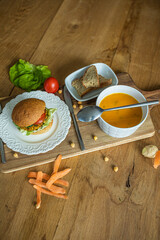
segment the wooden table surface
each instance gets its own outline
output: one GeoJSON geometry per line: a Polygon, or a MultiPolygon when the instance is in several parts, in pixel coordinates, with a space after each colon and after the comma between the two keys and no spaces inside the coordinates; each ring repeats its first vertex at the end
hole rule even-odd
{"type": "MultiPolygon", "coordinates": [[[[151,110],[151,115],[155,128],[155,135],[150,138],[63,160],[61,165],[61,169],[68,167],[73,169],[66,177],[70,184],[68,191],[69,200],[65,200],[43,195],[41,208],[37,211],[34,204],[36,197],[36,192],[28,182],[27,175],[30,170],[41,171],[51,173],[52,163],[12,173],[0,174],[0,239],[15,240],[66,240],[70,239],[77,240],[156,240],[160,239],[160,169],[154,170],[151,159],[145,159],[141,154],[142,148],[148,144],[153,144],[160,148],[160,107],[156,106],[151,110]],[[115,173],[112,168],[113,163],[119,167],[119,171],[115,173]],[[103,156],[109,156],[109,162],[104,162],[103,156]]],[[[15,0],[1,0],[0,5],[0,100],[7,96],[14,96],[22,92],[18,88],[14,88],[8,77],[8,68],[20,58],[30,61],[31,63],[48,65],[52,72],[53,76],[57,78],[61,87],[64,83],[64,78],[73,71],[90,64],[98,62],[106,63],[116,72],[128,72],[138,87],[144,90],[152,90],[160,88],[160,0],[102,0],[98,1],[92,0],[57,0],[29,0],[25,1],[15,0]]]]}

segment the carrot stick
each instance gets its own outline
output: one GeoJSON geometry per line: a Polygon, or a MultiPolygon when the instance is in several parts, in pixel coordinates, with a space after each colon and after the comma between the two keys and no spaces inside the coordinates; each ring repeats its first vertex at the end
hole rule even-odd
{"type": "MultiPolygon", "coordinates": [[[[38,189],[37,192],[37,200],[36,209],[40,208],[41,202],[41,193],[38,189]]],[[[42,171],[40,171],[37,173],[37,177],[35,181],[35,182],[39,180],[42,181],[42,174],[43,176],[42,171]]]]}
{"type": "Polygon", "coordinates": [[[57,194],[44,189],[45,188],[42,188],[36,185],[33,185],[34,188],[45,194],[53,196],[60,198],[67,199],[68,197],[68,196],[60,194],[57,194]]]}
{"type": "MultiPolygon", "coordinates": [[[[37,178],[37,172],[29,172],[27,177],[30,178],[37,178]]],[[[44,172],[43,174],[43,180],[44,178],[44,172]]],[[[49,179],[49,174],[48,177],[49,179]]],[[[46,175],[47,175],[47,174],[46,173],[46,175]]]]}
{"type": "Polygon", "coordinates": [[[57,179],[55,182],[55,184],[59,184],[67,187],[69,186],[69,182],[65,180],[61,179],[57,179]]]}
{"type": "Polygon", "coordinates": [[[155,155],[154,162],[153,166],[156,170],[160,164],[160,150],[156,152],[156,157],[155,155]]]}
{"type": "Polygon", "coordinates": [[[52,174],[50,178],[46,183],[47,188],[50,188],[53,183],[58,179],[61,178],[70,172],[70,170],[72,169],[68,168],[62,171],[60,171],[56,173],[52,174]]]}
{"type": "Polygon", "coordinates": [[[58,172],[59,167],[62,159],[62,155],[58,155],[58,156],[54,162],[53,171],[53,173],[51,174],[58,172]]]}
{"type": "MultiPolygon", "coordinates": [[[[37,172],[29,172],[28,174],[28,178],[37,178],[37,172]]],[[[50,176],[48,174],[44,173],[43,174],[42,178],[45,180],[49,180],[50,176]]]]}
{"type": "MultiPolygon", "coordinates": [[[[29,178],[29,183],[33,184],[34,185],[41,186],[39,187],[47,188],[46,185],[47,184],[41,181],[36,180],[31,178],[30,180],[29,178]]],[[[57,193],[65,194],[66,192],[66,190],[60,187],[59,187],[52,185],[50,189],[52,192],[57,193]]]]}
{"type": "MultiPolygon", "coordinates": [[[[58,184],[68,187],[69,185],[68,181],[61,179],[59,179],[55,181],[55,184],[58,184]]],[[[37,172],[29,172],[28,174],[28,178],[37,178],[37,172]]],[[[49,180],[50,176],[48,174],[44,173],[43,174],[43,179],[47,181],[49,180]]]]}

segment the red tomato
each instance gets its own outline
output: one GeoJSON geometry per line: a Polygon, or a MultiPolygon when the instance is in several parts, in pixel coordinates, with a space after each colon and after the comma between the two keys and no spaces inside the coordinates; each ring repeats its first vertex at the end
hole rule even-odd
{"type": "Polygon", "coordinates": [[[46,79],[44,83],[44,88],[46,92],[51,93],[56,93],[57,92],[59,88],[59,84],[57,80],[55,78],[51,77],[47,79],[46,79]]]}
{"type": "Polygon", "coordinates": [[[44,122],[46,115],[46,113],[43,113],[40,118],[39,118],[37,122],[34,123],[34,125],[37,125],[43,122],[44,122]]]}

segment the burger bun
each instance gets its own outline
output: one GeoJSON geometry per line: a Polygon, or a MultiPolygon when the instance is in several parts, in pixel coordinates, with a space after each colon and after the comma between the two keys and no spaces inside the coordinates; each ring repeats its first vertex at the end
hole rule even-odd
{"type": "Polygon", "coordinates": [[[20,127],[27,127],[35,123],[42,115],[45,111],[45,102],[42,100],[34,98],[28,98],[30,99],[25,99],[17,103],[12,112],[12,119],[15,124],[20,127]]]}

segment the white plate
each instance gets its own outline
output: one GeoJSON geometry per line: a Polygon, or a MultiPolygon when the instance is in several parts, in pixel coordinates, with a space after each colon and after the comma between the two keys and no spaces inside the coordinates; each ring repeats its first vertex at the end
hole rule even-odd
{"type": "Polygon", "coordinates": [[[68,133],[69,129],[71,125],[71,119],[69,110],[67,105],[58,97],[53,94],[41,91],[33,91],[31,92],[26,92],[17,96],[5,105],[2,114],[0,114],[0,136],[9,148],[17,152],[24,153],[22,154],[32,155],[46,152],[54,148],[62,142],[66,137],[68,133]],[[11,117],[12,111],[15,105],[22,100],[28,98],[37,98],[45,101],[47,108],[57,108],[57,110],[53,116],[53,124],[51,129],[47,132],[43,134],[38,135],[34,135],[24,136],[16,127],[12,121],[11,117]]]}
{"type": "Polygon", "coordinates": [[[109,79],[110,78],[112,79],[112,83],[111,86],[117,85],[118,83],[118,79],[114,72],[112,70],[109,66],[103,63],[95,63],[80,69],[72,73],[65,78],[65,84],[68,90],[73,97],[74,98],[78,101],[87,101],[91,99],[95,98],[107,87],[103,88],[100,88],[92,91],[86,94],[81,98],[78,94],[74,87],[73,88],[72,84],[71,84],[74,79],[79,78],[83,76],[86,69],[92,65],[96,66],[98,74],[102,75],[104,77],[109,79]]]}

